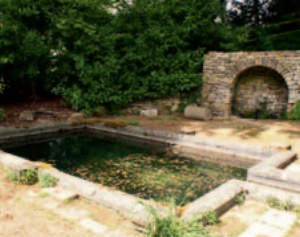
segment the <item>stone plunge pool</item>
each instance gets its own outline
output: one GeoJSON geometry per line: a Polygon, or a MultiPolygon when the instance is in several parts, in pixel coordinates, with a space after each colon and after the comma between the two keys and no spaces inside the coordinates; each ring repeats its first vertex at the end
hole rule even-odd
{"type": "Polygon", "coordinates": [[[54,136],[51,140],[41,137],[29,141],[8,145],[13,147],[3,148],[6,152],[34,161],[47,163],[61,171],[104,186],[131,194],[144,199],[152,199],[159,202],[166,202],[173,199],[177,205],[183,206],[195,200],[229,180],[233,178],[246,180],[246,170],[222,164],[211,163],[202,159],[197,160],[171,155],[165,147],[146,145],[142,142],[135,139],[129,139],[125,137],[117,142],[111,137],[108,139],[87,133],[80,132],[72,135],[68,134],[61,137],[54,136]]]}

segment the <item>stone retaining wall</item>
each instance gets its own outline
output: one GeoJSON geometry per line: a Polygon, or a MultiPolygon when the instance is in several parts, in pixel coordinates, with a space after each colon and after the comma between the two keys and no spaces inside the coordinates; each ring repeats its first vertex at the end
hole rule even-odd
{"type": "Polygon", "coordinates": [[[227,118],[234,112],[252,112],[258,110],[266,109],[276,113],[285,109],[291,109],[296,101],[300,99],[300,51],[271,51],[269,52],[242,52],[232,53],[210,52],[205,57],[202,98],[202,105],[211,109],[212,115],[216,117],[227,118]]]}

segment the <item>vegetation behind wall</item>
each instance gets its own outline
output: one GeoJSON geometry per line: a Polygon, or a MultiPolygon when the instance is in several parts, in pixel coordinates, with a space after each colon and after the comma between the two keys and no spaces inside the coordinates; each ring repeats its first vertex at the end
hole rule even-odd
{"type": "Polygon", "coordinates": [[[71,104],[74,109],[90,110],[95,107],[103,105],[107,107],[120,107],[139,99],[156,98],[182,93],[188,93],[200,87],[203,58],[204,53],[210,50],[221,50],[228,51],[240,50],[247,36],[247,30],[243,27],[233,27],[227,23],[224,2],[217,0],[208,1],[204,0],[180,1],[182,0],[164,1],[134,0],[131,6],[124,1],[96,0],[54,0],[50,1],[42,0],[2,0],[0,4],[0,74],[6,85],[6,94],[15,94],[21,91],[27,91],[35,98],[39,97],[41,92],[55,93],[71,104]],[[118,9],[118,14],[112,14],[110,10],[113,6],[118,9]]]}

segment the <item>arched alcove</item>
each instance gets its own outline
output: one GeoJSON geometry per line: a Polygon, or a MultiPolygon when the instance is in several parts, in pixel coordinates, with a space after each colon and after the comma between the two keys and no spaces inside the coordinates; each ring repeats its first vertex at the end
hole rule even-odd
{"type": "Polygon", "coordinates": [[[234,81],[234,85],[232,93],[233,96],[232,101],[232,114],[239,115],[243,115],[254,114],[260,111],[267,111],[272,113],[277,116],[287,109],[288,99],[288,88],[285,79],[278,72],[273,69],[267,67],[261,66],[255,66],[247,69],[241,72],[234,81]]]}

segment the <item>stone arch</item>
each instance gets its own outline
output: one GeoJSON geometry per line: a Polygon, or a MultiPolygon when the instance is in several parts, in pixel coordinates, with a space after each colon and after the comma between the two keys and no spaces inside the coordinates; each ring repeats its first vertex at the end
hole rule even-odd
{"type": "MultiPolygon", "coordinates": [[[[249,67],[239,72],[232,82],[231,91],[232,100],[231,101],[231,112],[236,115],[244,115],[255,114],[261,111],[268,111],[275,115],[279,115],[287,109],[288,105],[288,85],[286,79],[276,70],[269,66],[261,66],[263,65],[248,66],[254,64],[243,64],[249,67]]],[[[271,61],[273,64],[271,63],[266,64],[275,67],[274,61],[271,61]]]]}
{"type": "Polygon", "coordinates": [[[236,64],[232,69],[232,73],[228,76],[230,77],[231,85],[235,85],[237,78],[238,80],[238,76],[246,70],[250,68],[259,66],[271,69],[275,71],[282,76],[282,77],[285,81],[288,87],[288,88],[292,87],[288,69],[281,63],[274,59],[266,57],[260,57],[255,59],[249,60],[243,60],[239,62],[236,62],[236,64]]]}
{"type": "Polygon", "coordinates": [[[296,101],[300,100],[300,50],[298,51],[277,51],[255,52],[235,52],[231,53],[219,52],[210,52],[205,55],[205,61],[203,69],[202,105],[210,109],[213,117],[218,118],[229,118],[232,113],[232,105],[234,94],[234,90],[238,79],[240,79],[240,75],[245,72],[250,68],[257,67],[263,67],[277,72],[288,90],[287,100],[287,108],[288,110],[292,109],[296,101]]]}

